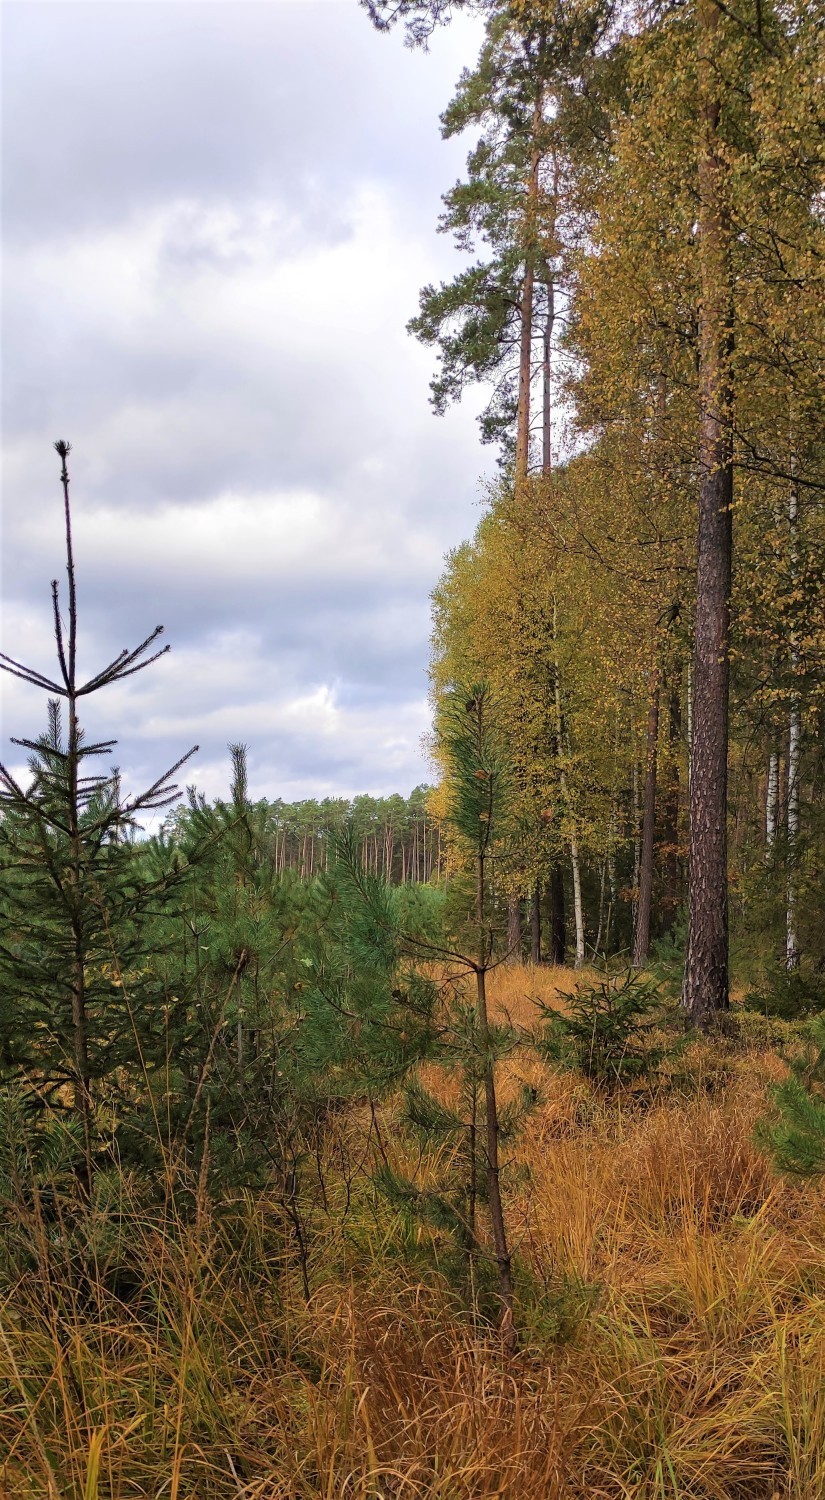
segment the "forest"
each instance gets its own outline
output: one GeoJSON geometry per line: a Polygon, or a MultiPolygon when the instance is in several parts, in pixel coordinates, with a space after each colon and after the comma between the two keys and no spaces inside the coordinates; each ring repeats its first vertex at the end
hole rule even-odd
{"type": "Polygon", "coordinates": [[[440,120],[444,138],[467,137],[466,172],[444,196],[438,226],[464,257],[454,279],[423,287],[408,333],[430,350],[435,417],[479,386],[479,438],[498,458],[475,534],[448,555],[432,592],[428,777],[408,795],[285,801],[251,796],[248,745],[228,745],[224,796],[202,795],[191,748],[141,792],[115,770],[119,686],[163,656],[162,626],[123,651],[99,643],[92,676],[79,668],[83,569],[68,440],[42,456],[60,499],[67,570],[44,597],[55,652],[48,670],[5,641],[0,668],[42,694],[42,728],[22,727],[0,765],[0,1495],[58,1500],[822,1500],[825,1492],[825,320],[823,9],[819,0],[685,0],[632,8],[604,0],[365,0],[363,23],[425,49],[457,9],[470,8],[484,28],[440,120]],[[107,737],[84,735],[87,697],[107,737]]]}

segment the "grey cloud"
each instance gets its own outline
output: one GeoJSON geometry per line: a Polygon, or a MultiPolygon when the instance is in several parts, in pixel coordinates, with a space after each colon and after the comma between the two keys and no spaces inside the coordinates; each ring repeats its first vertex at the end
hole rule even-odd
{"type": "MultiPolygon", "coordinates": [[[[22,237],[66,232],[67,227],[109,223],[163,197],[285,194],[312,217],[324,189],[336,194],[363,175],[394,176],[401,158],[406,192],[429,193],[428,161],[409,156],[407,122],[427,88],[427,58],[402,53],[399,38],[370,37],[367,20],[353,0],[303,0],[299,3],[187,3],[183,0],[144,0],[139,4],[6,1],[4,8],[4,134],[13,141],[3,166],[7,233],[22,237]]],[[[424,123],[432,143],[438,131],[435,111],[424,123]]],[[[455,45],[439,38],[438,53],[456,55],[455,45]]]]}
{"type": "MultiPolygon", "coordinates": [[[[190,775],[213,793],[225,786],[225,740],[249,739],[254,790],[278,795],[407,789],[427,775],[418,740],[426,728],[427,600],[445,550],[473,528],[481,463],[470,409],[433,421],[426,404],[429,359],[403,333],[420,285],[453,264],[450,246],[433,234],[439,199],[466,148],[438,141],[437,116],[476,40],[471,26],[448,32],[426,59],[372,33],[354,0],[261,4],[85,4],[11,0],[4,8],[4,262],[3,549],[4,649],[50,660],[48,579],[62,574],[60,502],[52,438],[71,438],[84,659],[92,666],[163,620],[175,649],[162,664],[89,709],[89,732],[120,732],[120,761],[133,783],[152,777],[195,738],[205,747],[190,775]]],[[[5,683],[4,734],[35,731],[44,716],[31,690],[5,683]]]]}

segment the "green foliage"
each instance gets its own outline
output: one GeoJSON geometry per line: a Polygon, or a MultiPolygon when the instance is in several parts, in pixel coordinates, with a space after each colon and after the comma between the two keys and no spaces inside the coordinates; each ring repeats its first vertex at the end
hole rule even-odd
{"type": "Polygon", "coordinates": [[[825,1170],[825,1016],[818,1016],[808,1024],[806,1046],[802,1054],[792,1060],[792,1077],[773,1089],[774,1115],[760,1122],[757,1131],[757,1141],[771,1155],[778,1170],[794,1177],[821,1176],[825,1170]]]}
{"type": "Polygon", "coordinates": [[[485,858],[502,850],[509,807],[510,778],[508,762],[500,727],[495,718],[495,703],[488,685],[481,684],[468,687],[457,687],[447,694],[439,707],[437,731],[439,744],[447,769],[448,813],[449,822],[472,856],[485,858]]]}
{"type": "Polygon", "coordinates": [[[825,975],[801,967],[790,971],[784,966],[773,966],[760,987],[750,990],[744,1002],[747,1009],[770,1018],[793,1020],[804,1018],[825,1010],[825,975]]]}
{"type": "Polygon", "coordinates": [[[610,1089],[650,1076],[673,1051],[673,1046],[655,1043],[654,1037],[665,1021],[664,1009],[659,983],[630,969],[622,976],[608,975],[594,982],[581,982],[572,996],[563,996],[566,1007],[564,1013],[543,1005],[545,1028],[540,1043],[541,1052],[551,1062],[580,1070],[588,1077],[610,1089]]]}

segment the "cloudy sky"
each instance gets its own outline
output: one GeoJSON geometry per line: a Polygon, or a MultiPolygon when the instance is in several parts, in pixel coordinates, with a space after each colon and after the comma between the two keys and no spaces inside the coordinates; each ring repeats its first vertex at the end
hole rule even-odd
{"type": "MultiPolygon", "coordinates": [[[[469,142],[442,142],[437,121],[463,65],[476,60],[478,23],[458,18],[423,55],[373,31],[355,0],[99,0],[5,0],[2,6],[2,649],[49,672],[52,655],[48,581],[63,572],[56,436],[70,439],[81,619],[80,666],[90,672],[162,620],[174,649],[161,663],[89,704],[89,730],[117,733],[124,778],[134,789],[197,740],[202,748],[188,776],[211,796],[226,790],[228,741],[248,742],[253,793],[287,798],[407,790],[426,777],[428,599],[445,551],[473,531],[488,454],[478,446],[473,403],[437,420],[426,403],[432,358],[404,333],[422,284],[448,276],[459,261],[435,228],[441,193],[460,175],[469,142]]],[[[46,707],[34,688],[3,679],[3,754],[20,763],[8,736],[40,732],[46,707]]]]}

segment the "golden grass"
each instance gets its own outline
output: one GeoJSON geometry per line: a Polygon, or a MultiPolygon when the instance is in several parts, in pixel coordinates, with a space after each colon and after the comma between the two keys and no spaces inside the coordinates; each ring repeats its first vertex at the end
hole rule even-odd
{"type": "MultiPolygon", "coordinates": [[[[313,1297],[305,1303],[279,1209],[263,1195],[236,1203],[231,1218],[202,1206],[194,1222],[142,1211],[126,1189],[118,1212],[89,1230],[100,1273],[74,1293],[60,1266],[60,1248],[34,1215],[29,1234],[43,1234],[40,1270],[22,1270],[0,1301],[0,1490],[10,1497],[206,1500],[602,1500],[821,1500],[825,1495],[825,1203],[821,1188],[779,1182],[751,1142],[768,1081],[782,1073],[776,1056],[700,1042],[690,1051],[684,1087],[608,1102],[579,1076],[549,1074],[535,1057],[508,1064],[507,1087],[528,1076],[543,1087],[543,1099],[511,1154],[507,1206],[520,1268],[522,1350],[508,1365],[490,1333],[474,1329],[444,1277],[414,1270],[414,1236],[359,1178],[349,1219],[318,1220],[311,1266],[313,1297]],[[142,1271],[140,1293],[122,1301],[101,1290],[120,1255],[142,1271]]],[[[526,1026],[535,996],[572,977],[512,968],[494,975],[494,1001],[526,1026]]],[[[437,1169],[435,1158],[418,1162],[386,1108],[383,1141],[398,1165],[417,1165],[422,1182],[437,1169]]],[[[353,1151],[363,1152],[363,1124],[357,1115],[341,1127],[353,1151]]]]}

